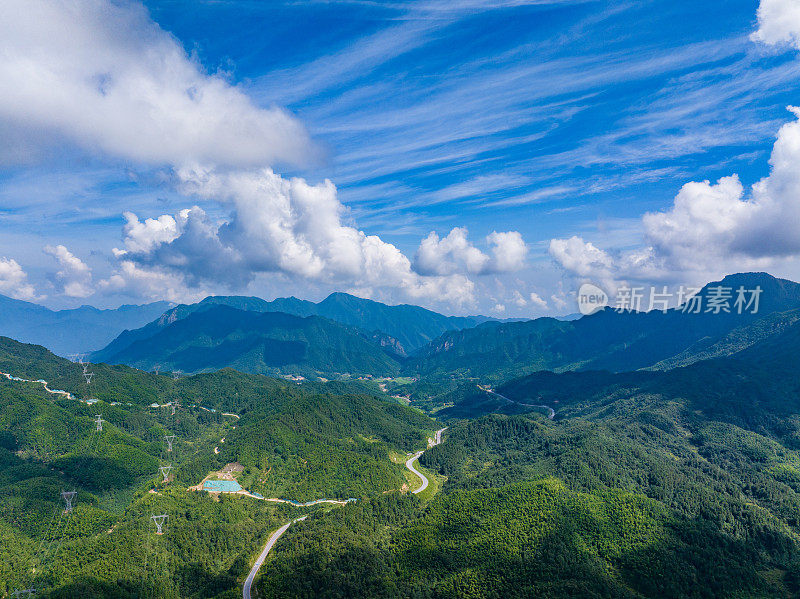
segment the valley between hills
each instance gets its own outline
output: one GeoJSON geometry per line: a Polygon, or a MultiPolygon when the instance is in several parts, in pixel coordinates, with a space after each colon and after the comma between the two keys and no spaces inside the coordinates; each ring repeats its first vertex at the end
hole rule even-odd
{"type": "Polygon", "coordinates": [[[578,319],[495,320],[478,317],[454,319],[412,306],[389,306],[337,293],[321,303],[222,296],[148,315],[92,353],[66,346],[60,332],[50,341],[38,327],[39,345],[4,336],[0,347],[0,597],[35,589],[36,597],[260,598],[265,597],[789,597],[800,593],[800,284],[749,272],[707,285],[761,285],[764,300],[757,314],[621,313],[609,309],[578,319]]]}

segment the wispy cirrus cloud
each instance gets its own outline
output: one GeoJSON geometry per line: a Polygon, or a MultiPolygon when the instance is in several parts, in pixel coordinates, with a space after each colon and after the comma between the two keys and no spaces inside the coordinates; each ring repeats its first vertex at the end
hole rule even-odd
{"type": "MultiPolygon", "coordinates": [[[[800,222],[800,175],[800,108],[788,106],[796,120],[781,125],[771,153],[769,174],[747,189],[736,174],[721,177],[718,181],[695,181],[684,184],[669,208],[644,214],[641,220],[643,243],[633,249],[606,251],[578,236],[550,241],[549,253],[569,275],[584,280],[594,278],[612,289],[622,282],[660,281],[669,283],[686,282],[697,284],[735,270],[770,268],[783,259],[800,257],[800,235],[794,223],[800,222]]],[[[724,98],[731,105],[744,107],[755,90],[764,88],[764,73],[748,72],[735,82],[729,81],[709,91],[699,85],[704,77],[694,74],[685,77],[677,84],[688,87],[685,101],[679,104],[670,98],[665,102],[674,119],[697,110],[698,103],[705,107],[724,98]]],[[[773,46],[797,46],[795,34],[800,33],[800,13],[794,3],[777,0],[762,0],[758,11],[759,29],[750,39],[773,46]]],[[[777,78],[770,78],[771,85],[798,71],[796,62],[779,67],[777,78]]],[[[653,118],[650,114],[633,120],[646,125],[653,118]]]]}
{"type": "MultiPolygon", "coordinates": [[[[105,0],[80,0],[76,2],[12,2],[5,10],[0,36],[0,124],[23,131],[45,131],[99,160],[120,161],[134,169],[162,168],[162,184],[175,190],[187,202],[194,198],[222,213],[215,219],[200,205],[142,220],[133,212],[125,212],[124,247],[112,253],[117,262],[111,275],[93,285],[92,270],[63,244],[46,245],[44,252],[56,260],[58,270],[49,277],[57,292],[69,297],[87,297],[97,289],[103,292],[194,297],[199,290],[218,288],[245,289],[258,275],[269,274],[359,289],[362,294],[389,289],[400,297],[459,304],[474,304],[474,284],[463,271],[444,274],[418,273],[398,247],[345,222],[346,210],[330,180],[313,185],[300,178],[284,179],[270,167],[274,164],[306,165],[318,152],[301,123],[282,108],[260,106],[222,73],[209,73],[170,35],[158,26],[139,4],[114,4],[105,0]]],[[[414,38],[416,30],[435,26],[421,20],[377,37],[353,61],[324,62],[328,76],[364,66],[383,52],[390,37],[393,44],[414,38]]],[[[4,261],[5,278],[18,296],[29,294],[24,272],[14,260],[4,261]]],[[[504,252],[493,258],[502,269],[510,259],[504,252]]],[[[498,237],[495,247],[511,248],[510,239],[498,237]]],[[[310,85],[324,85],[321,78],[309,77],[310,85]]]]}
{"type": "MultiPolygon", "coordinates": [[[[318,135],[336,150],[332,168],[346,201],[358,197],[358,188],[393,185],[392,194],[373,198],[371,207],[394,206],[399,223],[405,213],[465,215],[478,222],[478,207],[512,211],[535,202],[564,200],[568,195],[552,191],[576,187],[584,197],[642,184],[642,176],[627,176],[627,171],[673,173],[675,182],[686,169],[667,164],[691,155],[696,162],[705,153],[730,146],[755,146],[769,139],[780,122],[764,118],[764,101],[769,94],[779,94],[798,75],[797,63],[765,64],[758,61],[743,30],[689,43],[655,37],[628,42],[622,23],[656,15],[658,11],[632,3],[612,6],[592,2],[571,25],[550,35],[499,49],[496,45],[447,59],[447,69],[439,69],[446,43],[459,37],[447,22],[408,25],[411,36],[399,36],[395,46],[387,33],[407,24],[386,16],[386,27],[317,60],[258,79],[253,87],[256,93],[271,93],[291,78],[314,83],[286,100],[297,108],[318,135]],[[528,184],[497,190],[486,188],[487,199],[463,205],[470,196],[447,197],[449,192],[477,180],[518,179],[524,173],[528,184]],[[315,77],[338,59],[344,66],[367,57],[370,68],[334,73],[323,81],[315,77]],[[590,38],[597,27],[608,27],[607,38],[619,32],[617,40],[595,47],[590,38]],[[601,128],[587,124],[595,116],[605,119],[601,128]],[[721,114],[720,105],[734,107],[721,114]]],[[[473,9],[448,14],[468,33],[473,9]]],[[[559,10],[558,3],[536,10],[559,10]]]]}

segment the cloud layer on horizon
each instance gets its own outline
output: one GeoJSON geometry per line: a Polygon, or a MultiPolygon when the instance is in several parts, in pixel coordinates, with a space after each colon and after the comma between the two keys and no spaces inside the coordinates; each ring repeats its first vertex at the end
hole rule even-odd
{"type": "MultiPolygon", "coordinates": [[[[221,201],[231,208],[230,218],[221,222],[213,222],[202,208],[196,206],[178,213],[141,221],[135,214],[127,213],[123,248],[114,253],[128,267],[128,277],[145,269],[173,277],[174,283],[193,290],[219,282],[231,289],[243,289],[259,274],[270,273],[341,285],[361,295],[371,296],[379,289],[392,289],[411,299],[431,299],[456,305],[468,305],[474,302],[474,283],[461,272],[456,271],[428,276],[415,271],[409,259],[394,246],[342,222],[347,210],[338,200],[335,186],[329,180],[314,186],[299,178],[286,179],[267,168],[259,171],[233,171],[223,173],[193,169],[180,170],[177,174],[182,191],[195,199],[221,201]]],[[[511,259],[499,249],[512,244],[499,234],[494,246],[500,257],[499,264],[503,266],[511,259]]],[[[118,277],[117,287],[123,284],[118,277]]]]}

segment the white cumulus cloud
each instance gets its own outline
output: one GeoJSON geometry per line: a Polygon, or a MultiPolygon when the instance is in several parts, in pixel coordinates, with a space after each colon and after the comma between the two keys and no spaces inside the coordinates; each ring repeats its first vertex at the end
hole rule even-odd
{"type": "Polygon", "coordinates": [[[20,265],[13,259],[0,257],[0,293],[16,299],[27,300],[37,299],[36,293],[34,287],[27,281],[27,275],[20,265]]]}
{"type": "MultiPolygon", "coordinates": [[[[737,175],[725,177],[716,182],[690,182],[683,186],[669,209],[643,215],[642,222],[644,232],[643,247],[611,254],[578,237],[551,240],[549,253],[568,273],[580,278],[592,278],[612,289],[621,281],[695,282],[735,271],[767,268],[778,259],[800,256],[800,158],[800,120],[794,120],[780,128],[770,159],[771,173],[746,191],[737,175]]],[[[789,108],[800,119],[800,109],[789,108]]]]}
{"type": "Polygon", "coordinates": [[[122,260],[118,270],[112,276],[99,282],[98,289],[105,293],[126,295],[133,298],[145,298],[153,300],[164,300],[172,302],[194,302],[199,301],[210,294],[208,289],[202,287],[190,289],[187,285],[181,273],[171,272],[161,269],[146,269],[129,260],[122,260]]]}
{"type": "Polygon", "coordinates": [[[761,0],[757,11],[758,23],[758,30],[752,34],[751,40],[771,45],[790,45],[800,50],[800,3],[795,0],[761,0]]]}
{"type": "Polygon", "coordinates": [[[539,309],[544,310],[548,309],[549,307],[546,301],[540,297],[537,293],[531,292],[529,296],[530,300],[530,303],[534,306],[539,309]]]}
{"type": "Polygon", "coordinates": [[[468,232],[466,228],[456,226],[445,238],[440,238],[435,232],[431,232],[420,244],[415,256],[414,269],[423,275],[448,275],[456,273],[481,274],[510,272],[522,269],[528,249],[519,232],[493,232],[485,238],[490,247],[490,255],[475,247],[468,239],[468,232]]]}
{"type": "Polygon", "coordinates": [[[395,246],[343,223],[345,208],[338,199],[335,186],[329,181],[312,186],[301,178],[284,179],[269,168],[256,171],[219,172],[185,168],[178,172],[182,190],[198,199],[218,201],[231,208],[230,218],[220,223],[212,222],[200,207],[141,221],[133,214],[126,215],[124,250],[117,250],[117,257],[129,266],[121,278],[134,275],[141,281],[141,272],[152,272],[179,278],[185,287],[194,288],[222,283],[233,289],[245,286],[259,274],[274,273],[314,281],[346,285],[368,295],[379,289],[393,289],[410,299],[433,299],[460,305],[474,302],[474,284],[461,274],[424,276],[412,270],[410,260],[395,246]]]}
{"type": "Polygon", "coordinates": [[[7,147],[2,155],[21,157],[35,140],[51,139],[55,135],[87,150],[140,163],[181,165],[195,162],[208,165],[246,167],[280,162],[305,163],[314,152],[303,126],[282,109],[259,107],[221,74],[209,74],[187,54],[178,41],[153,22],[142,5],[101,0],[5,0],[0,25],[0,129],[6,134],[7,142],[24,141],[24,146],[13,152],[7,147]]]}
{"type": "Polygon", "coordinates": [[[63,245],[45,247],[43,251],[54,258],[60,267],[53,277],[59,291],[68,297],[79,298],[84,298],[93,294],[94,290],[92,286],[92,272],[88,265],[74,255],[63,245]]]}

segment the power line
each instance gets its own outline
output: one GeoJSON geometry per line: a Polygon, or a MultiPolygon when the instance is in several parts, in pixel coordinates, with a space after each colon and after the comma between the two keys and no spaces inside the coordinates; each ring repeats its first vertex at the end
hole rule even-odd
{"type": "Polygon", "coordinates": [[[162,535],[163,533],[162,528],[165,522],[168,518],[168,514],[163,514],[159,515],[152,515],[151,518],[154,522],[157,528],[156,535],[162,535]]]}
{"type": "Polygon", "coordinates": [[[75,491],[62,491],[60,496],[64,499],[66,506],[64,512],[67,513],[72,511],[73,507],[73,500],[78,493],[75,491]]]}
{"type": "Polygon", "coordinates": [[[164,483],[168,482],[168,477],[169,473],[172,468],[171,464],[164,466],[160,466],[159,469],[161,472],[163,477],[163,481],[164,483]]]}

